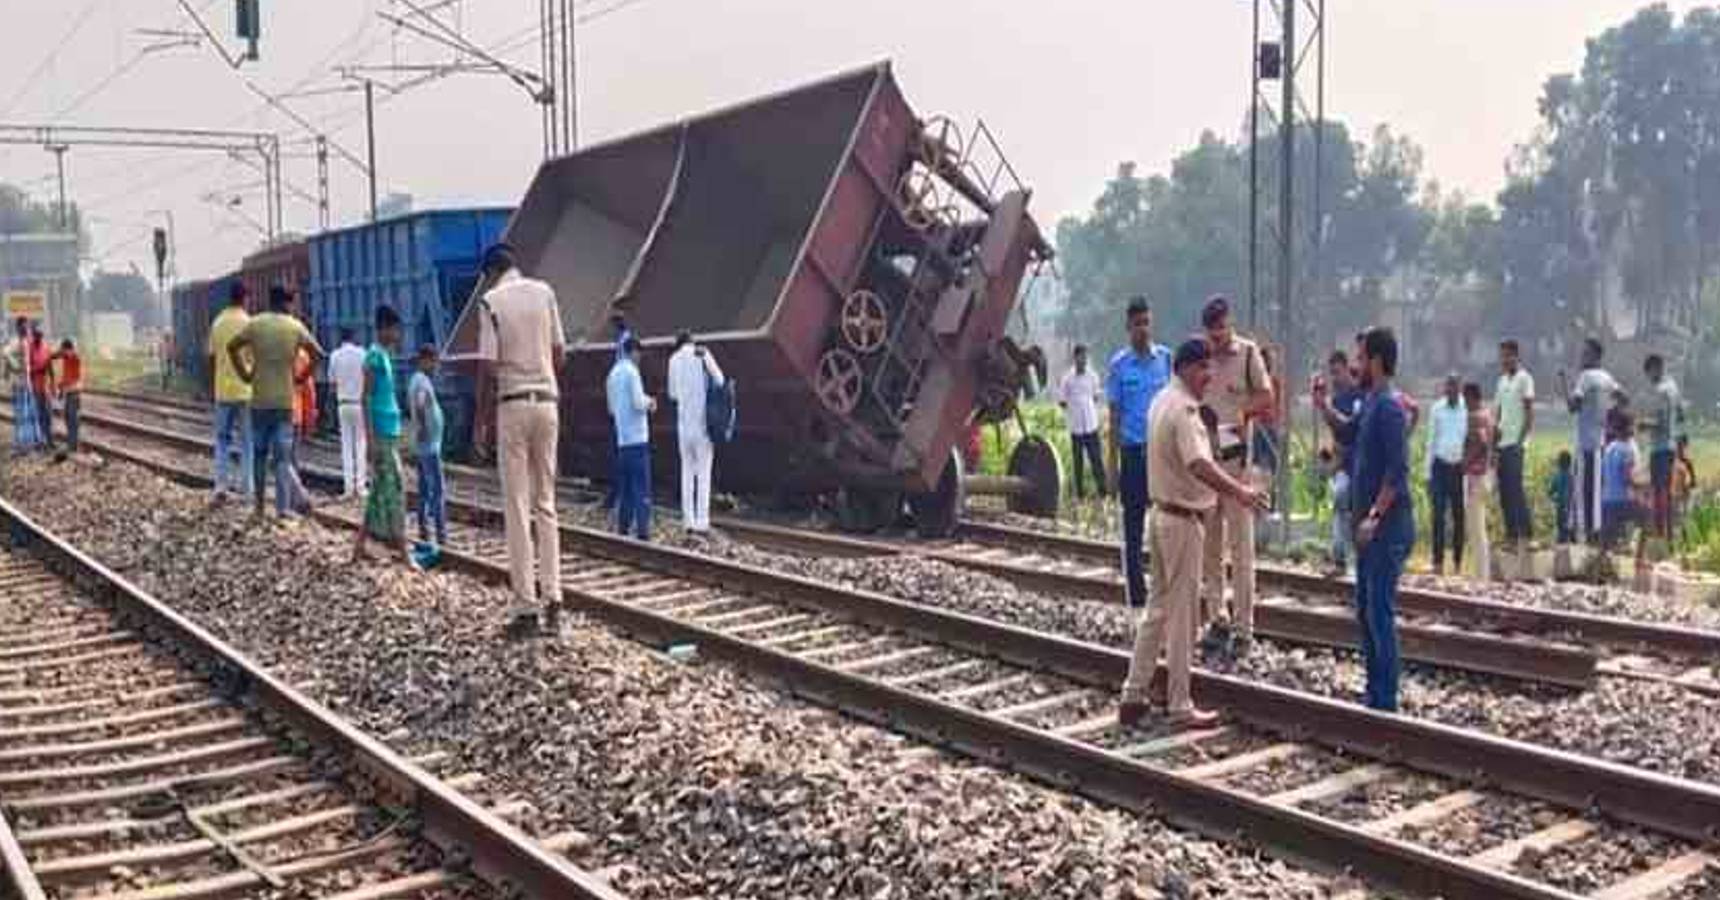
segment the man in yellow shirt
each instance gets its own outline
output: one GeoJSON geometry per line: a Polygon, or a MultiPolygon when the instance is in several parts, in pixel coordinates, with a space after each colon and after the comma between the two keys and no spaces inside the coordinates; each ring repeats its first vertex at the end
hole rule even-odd
{"type": "Polygon", "coordinates": [[[215,401],[214,416],[214,501],[225,502],[228,486],[236,478],[242,495],[250,496],[254,459],[250,413],[252,390],[250,383],[239,377],[227,348],[251,320],[245,306],[247,291],[242,282],[234,282],[230,290],[227,305],[211,325],[207,347],[215,401]],[[242,457],[242,465],[236,474],[231,467],[235,439],[242,457]]]}

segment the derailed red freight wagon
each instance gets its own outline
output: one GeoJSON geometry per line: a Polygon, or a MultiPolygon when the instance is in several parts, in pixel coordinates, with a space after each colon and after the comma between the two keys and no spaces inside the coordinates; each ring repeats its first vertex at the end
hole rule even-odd
{"type": "MultiPolygon", "coordinates": [[[[557,291],[572,351],[563,386],[563,471],[605,476],[613,440],[603,384],[614,355],[609,316],[620,311],[645,345],[642,367],[649,391],[661,397],[674,334],[688,328],[710,349],[739,388],[738,434],[718,451],[718,486],[738,493],[816,493],[840,490],[851,518],[864,526],[892,518],[906,496],[925,528],[948,528],[960,508],[963,474],[955,449],[973,422],[1006,418],[1037,356],[1016,347],[1003,333],[1025,270],[1050,252],[1026,208],[1028,195],[981,126],[972,142],[945,120],[927,125],[909,109],[886,63],[544,162],[505,233],[527,272],[550,282],[557,291]]],[[[1038,443],[1015,467],[1039,479],[1000,479],[1055,497],[1057,464],[1048,447],[1038,443]]],[[[674,477],[674,416],[666,401],[651,423],[658,477],[674,477]]],[[[457,360],[475,350],[477,323],[469,306],[450,340],[449,355],[457,360]]]]}

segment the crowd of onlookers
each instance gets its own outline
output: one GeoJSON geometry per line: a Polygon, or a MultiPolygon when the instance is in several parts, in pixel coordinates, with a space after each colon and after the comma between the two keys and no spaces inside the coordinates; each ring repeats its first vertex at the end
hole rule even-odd
{"type": "Polygon", "coordinates": [[[0,376],[8,386],[13,406],[13,448],[20,452],[42,451],[64,456],[56,445],[54,433],[54,404],[59,403],[65,423],[65,452],[77,453],[79,446],[79,428],[83,383],[82,360],[72,339],[63,338],[56,348],[46,339],[40,325],[25,318],[19,318],[14,321],[13,333],[0,351],[0,376]]]}
{"type": "MultiPolygon", "coordinates": [[[[1498,374],[1489,400],[1480,381],[1446,375],[1435,397],[1422,402],[1400,391],[1398,397],[1425,453],[1421,472],[1430,506],[1430,563],[1435,574],[1467,572],[1485,580],[1493,576],[1489,518],[1499,515],[1505,554],[1526,549],[1538,537],[1560,544],[1584,542],[1616,548],[1634,530],[1647,539],[1674,537],[1695,484],[1681,392],[1660,354],[1646,357],[1637,392],[1605,368],[1603,345],[1592,339],[1585,341],[1575,380],[1560,370],[1558,400],[1574,418],[1569,447],[1559,450],[1553,471],[1541,485],[1529,485],[1526,452],[1535,429],[1536,384],[1514,339],[1500,343],[1498,374]],[[1536,536],[1531,498],[1537,491],[1549,501],[1554,513],[1550,534],[1536,536]]],[[[1314,410],[1326,426],[1314,461],[1327,482],[1332,514],[1329,557],[1334,573],[1345,572],[1355,556],[1348,513],[1354,433],[1347,428],[1364,397],[1355,355],[1342,349],[1331,352],[1311,391],[1314,410]]],[[[1055,394],[1069,425],[1073,491],[1078,499],[1091,487],[1104,497],[1109,482],[1099,410],[1108,394],[1107,380],[1089,364],[1087,347],[1079,344],[1055,394]]],[[[1272,472],[1276,433],[1262,416],[1255,418],[1251,457],[1260,476],[1272,472]]],[[[1124,474],[1131,462],[1113,455],[1108,468],[1124,474]]]]}
{"type": "MultiPolygon", "coordinates": [[[[1193,707],[1189,693],[1190,646],[1197,640],[1211,652],[1246,655],[1253,642],[1255,519],[1274,506],[1267,485],[1278,460],[1286,397],[1265,346],[1235,333],[1226,297],[1213,297],[1201,311],[1202,330],[1173,349],[1151,341],[1152,312],[1143,298],[1131,299],[1125,311],[1129,339],[1099,374],[1080,345],[1056,392],[1069,426],[1075,495],[1082,496],[1089,467],[1101,496],[1108,483],[1100,409],[1108,410],[1110,457],[1122,513],[1124,601],[1143,611],[1119,717],[1127,727],[1158,706],[1177,727],[1209,726],[1217,715],[1193,707]],[[1167,659],[1165,683],[1154,677],[1161,651],[1167,659]]],[[[1353,351],[1332,351],[1308,396],[1329,442],[1316,456],[1330,482],[1332,576],[1347,574],[1354,558],[1354,603],[1366,677],[1365,703],[1378,711],[1396,711],[1400,669],[1395,624],[1397,584],[1417,541],[1414,484],[1425,484],[1431,521],[1430,562],[1435,573],[1468,571],[1483,580],[1493,577],[1488,521],[1496,496],[1505,544],[1520,578],[1535,531],[1527,481],[1527,450],[1535,431],[1536,385],[1514,340],[1502,341],[1491,401],[1480,383],[1449,374],[1435,397],[1422,402],[1396,384],[1400,350],[1393,330],[1376,326],[1357,335],[1353,351]],[[1425,449],[1421,466],[1412,462],[1417,441],[1425,449]]],[[[1612,551],[1636,528],[1639,573],[1648,537],[1671,538],[1694,481],[1681,394],[1660,355],[1646,357],[1637,399],[1604,366],[1603,345],[1592,338],[1583,345],[1580,371],[1573,382],[1561,370],[1558,393],[1574,421],[1573,438],[1545,487],[1555,507],[1555,538],[1561,545],[1580,538],[1596,546],[1594,574],[1609,575],[1612,551]]]]}

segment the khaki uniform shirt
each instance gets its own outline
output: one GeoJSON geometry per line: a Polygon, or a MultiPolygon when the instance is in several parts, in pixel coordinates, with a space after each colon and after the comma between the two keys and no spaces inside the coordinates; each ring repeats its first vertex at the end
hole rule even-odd
{"type": "Polygon", "coordinates": [[[1249,403],[1251,394],[1272,388],[1261,349],[1251,340],[1233,335],[1228,350],[1214,351],[1210,363],[1212,378],[1206,389],[1206,403],[1216,414],[1221,425],[1241,426],[1242,422],[1242,411],[1249,403]]]}
{"type": "Polygon", "coordinates": [[[480,311],[479,357],[495,362],[500,397],[524,391],[538,391],[554,396],[557,392],[553,348],[566,344],[556,296],[547,283],[509,271],[482,298],[488,309],[480,311]]]}
{"type": "Polygon", "coordinates": [[[1148,468],[1148,483],[1153,502],[1169,504],[1201,513],[1211,509],[1217,504],[1217,493],[1193,473],[1190,465],[1200,459],[1213,460],[1210,436],[1199,415],[1200,402],[1194,398],[1180,379],[1174,377],[1156,397],[1149,413],[1148,468]]]}

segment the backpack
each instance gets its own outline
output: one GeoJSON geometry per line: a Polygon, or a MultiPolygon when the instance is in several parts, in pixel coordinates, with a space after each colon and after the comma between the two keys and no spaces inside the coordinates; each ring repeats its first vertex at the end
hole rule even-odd
{"type": "Polygon", "coordinates": [[[714,444],[727,443],[733,439],[736,425],[736,413],[734,379],[729,377],[718,383],[711,378],[709,370],[705,368],[706,382],[706,400],[705,411],[707,435],[714,444]]]}

